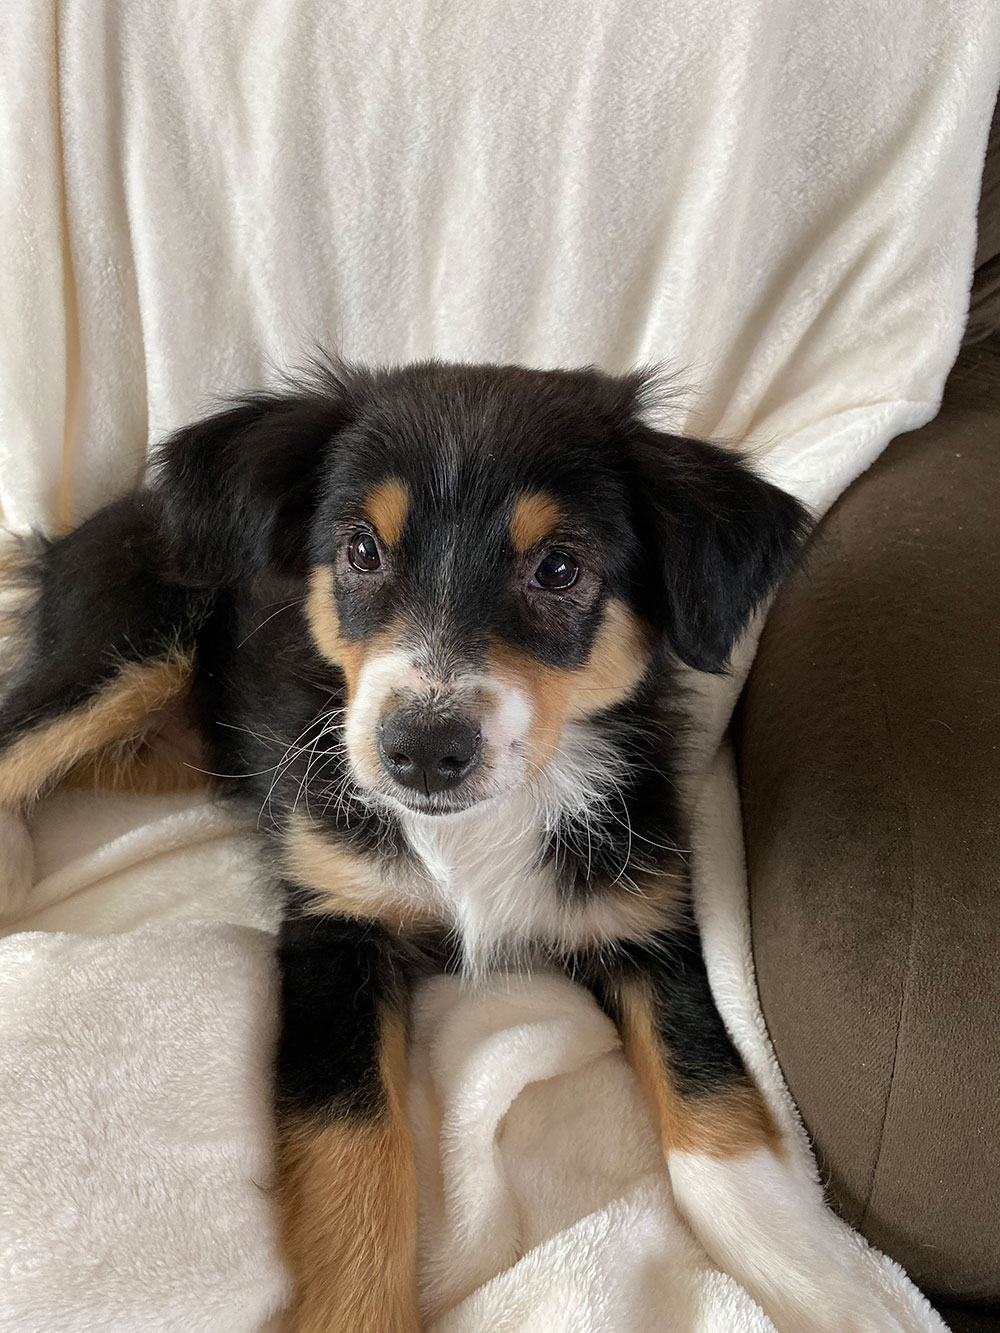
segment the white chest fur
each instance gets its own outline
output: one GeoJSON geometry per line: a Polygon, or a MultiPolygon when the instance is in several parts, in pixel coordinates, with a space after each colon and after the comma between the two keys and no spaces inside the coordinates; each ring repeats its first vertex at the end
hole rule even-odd
{"type": "Polygon", "coordinates": [[[424,816],[405,816],[402,821],[406,837],[423,873],[407,877],[406,893],[417,895],[420,908],[447,924],[461,942],[466,970],[476,973],[497,965],[529,960],[539,945],[564,953],[608,946],[626,939],[638,939],[670,923],[678,900],[675,877],[648,872],[621,875],[609,883],[586,882],[575,891],[559,884],[555,855],[542,856],[551,836],[535,801],[525,789],[480,810],[442,820],[424,816]]]}
{"type": "Polygon", "coordinates": [[[406,877],[409,889],[433,915],[445,922],[461,940],[467,967],[475,972],[500,961],[508,954],[521,952],[535,940],[562,938],[566,932],[565,909],[561,909],[553,864],[541,862],[546,833],[540,824],[537,803],[523,790],[481,808],[445,818],[405,814],[401,820],[404,833],[423,873],[406,877]]]}
{"type": "Polygon", "coordinates": [[[585,751],[571,730],[542,780],[518,786],[502,796],[455,815],[436,816],[395,811],[411,854],[361,862],[350,857],[301,814],[294,820],[286,846],[285,869],[293,879],[313,887],[328,910],[382,919],[398,929],[429,920],[449,929],[461,946],[466,969],[472,973],[529,961],[539,948],[563,953],[601,947],[640,937],[667,924],[678,899],[676,878],[670,874],[636,870],[625,853],[620,873],[602,885],[588,879],[589,854],[600,840],[602,811],[622,828],[622,807],[616,795],[614,756],[601,752],[590,737],[585,751]],[[552,832],[570,815],[576,821],[575,850],[580,856],[582,882],[575,890],[560,885],[556,861],[565,850],[552,832]]]}

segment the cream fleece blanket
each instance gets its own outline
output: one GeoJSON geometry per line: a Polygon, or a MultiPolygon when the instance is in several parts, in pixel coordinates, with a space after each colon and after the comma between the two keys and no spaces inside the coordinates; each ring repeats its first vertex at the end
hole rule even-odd
{"type": "MultiPolygon", "coordinates": [[[[897,434],[932,417],[961,333],[971,262],[978,176],[1000,60],[1000,14],[991,0],[636,0],[635,4],[349,0],[217,0],[202,6],[146,0],[0,6],[0,290],[0,507],[10,531],[72,522],[139,478],[150,439],[196,414],[220,391],[250,388],[318,342],[362,361],[422,356],[622,367],[666,359],[690,387],[676,424],[718,438],[751,440],[771,474],[822,510],[897,434]]],[[[267,1072],[274,1000],[268,947],[274,912],[244,836],[205,802],[116,800],[63,791],[37,814],[38,886],[0,945],[0,1330],[259,1330],[281,1309],[284,1288],[268,1207],[267,1072]]],[[[424,1298],[438,1333],[533,1329],[753,1333],[775,1326],[732,1279],[713,1268],[676,1213],[646,1115],[611,1028],[585,995],[557,979],[536,976],[469,997],[452,981],[431,982],[417,999],[412,1115],[420,1170],[424,1298]]],[[[697,892],[716,994],[734,1035],[800,1147],[783,1197],[760,1200],[814,1251],[827,1288],[816,1304],[816,1327],[927,1330],[941,1325],[903,1275],[827,1213],[757,1010],[747,938],[737,794],[722,732],[751,648],[731,682],[706,695],[697,892]]]]}

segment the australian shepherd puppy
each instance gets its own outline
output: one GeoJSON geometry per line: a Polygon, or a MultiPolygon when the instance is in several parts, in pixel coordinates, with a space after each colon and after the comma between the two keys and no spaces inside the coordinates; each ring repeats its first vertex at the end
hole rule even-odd
{"type": "MultiPolygon", "coordinates": [[[[792,564],[809,525],[803,508],[728,450],[658,432],[644,418],[644,376],[423,363],[389,371],[332,366],[285,390],[246,398],[176,434],[162,446],[149,483],[29,555],[34,595],[20,622],[21,653],[0,708],[0,804],[15,813],[68,775],[145,788],[164,773],[152,739],[183,706],[205,749],[200,763],[173,762],[175,779],[209,769],[220,792],[255,819],[282,886],[281,1025],[276,1081],[280,1221],[294,1287],[293,1328],[328,1333],[399,1333],[419,1327],[415,1267],[415,1186],[405,1109],[408,996],[415,978],[437,968],[477,972],[526,964],[562,969],[588,988],[615,1023],[648,1096],[681,1205],[711,1255],[766,1303],[776,1262],[747,1242],[748,1216],[730,1217],[718,1183],[748,1160],[781,1162],[780,1134],[715,1009],[689,901],[688,835],[678,796],[683,701],[677,664],[720,673],[752,614],[792,564]]],[[[811,1326],[805,1286],[800,1328],[811,1326]]]]}

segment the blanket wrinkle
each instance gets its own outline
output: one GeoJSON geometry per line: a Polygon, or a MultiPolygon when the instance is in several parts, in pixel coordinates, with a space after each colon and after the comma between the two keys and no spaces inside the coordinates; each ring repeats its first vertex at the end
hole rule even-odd
{"type": "MultiPolygon", "coordinates": [[[[1,6],[0,191],[0,529],[56,532],[136,483],[155,439],[229,393],[255,388],[320,344],[351,359],[387,363],[423,357],[623,368],[663,362],[691,391],[663,408],[677,429],[750,445],[762,469],[822,513],[894,436],[931,418],[960,340],[972,267],[979,174],[1000,68],[1000,10],[989,0],[915,4],[901,0],[637,0],[631,7],[524,0],[425,0],[401,10],[368,0],[222,0],[196,9],[146,0],[1,6]]],[[[274,901],[248,835],[202,798],[126,798],[58,790],[33,813],[37,890],[17,902],[32,850],[4,818],[0,894],[11,892],[0,946],[0,1333],[190,1330],[278,1333],[287,1292],[269,1204],[274,901]]],[[[541,973],[473,990],[441,977],[415,996],[410,1112],[419,1172],[421,1290],[431,1333],[571,1330],[575,1333],[769,1333],[777,1325],[733,1278],[712,1265],[678,1210],[646,1109],[611,1026],[585,992],[541,973]]],[[[737,792],[723,732],[754,652],[754,631],[724,681],[697,681],[701,734],[696,851],[697,904],[714,991],[728,1025],[794,1146],[789,1193],[761,1204],[756,1223],[787,1210],[827,1273],[814,1327],[886,1332],[929,1333],[944,1326],[902,1272],[826,1210],[809,1145],[770,1048],[753,985],[737,792]]]]}

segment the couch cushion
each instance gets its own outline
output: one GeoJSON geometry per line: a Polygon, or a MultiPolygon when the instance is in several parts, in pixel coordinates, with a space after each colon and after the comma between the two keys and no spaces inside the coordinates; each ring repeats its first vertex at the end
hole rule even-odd
{"type": "Polygon", "coordinates": [[[952,374],[940,417],[922,430],[899,438],[828,515],[806,569],[783,590],[769,619],[737,722],[756,963],[763,1007],[781,1065],[810,1132],[837,1207],[875,1243],[901,1262],[925,1290],[960,1299],[1000,1302],[1000,735],[1000,337],[964,350],[952,374]]]}
{"type": "Polygon", "coordinates": [[[995,1303],[992,1308],[985,1304],[978,1307],[962,1303],[936,1301],[935,1305],[939,1313],[944,1318],[951,1333],[998,1333],[1000,1329],[1000,1308],[995,1303]]]}

